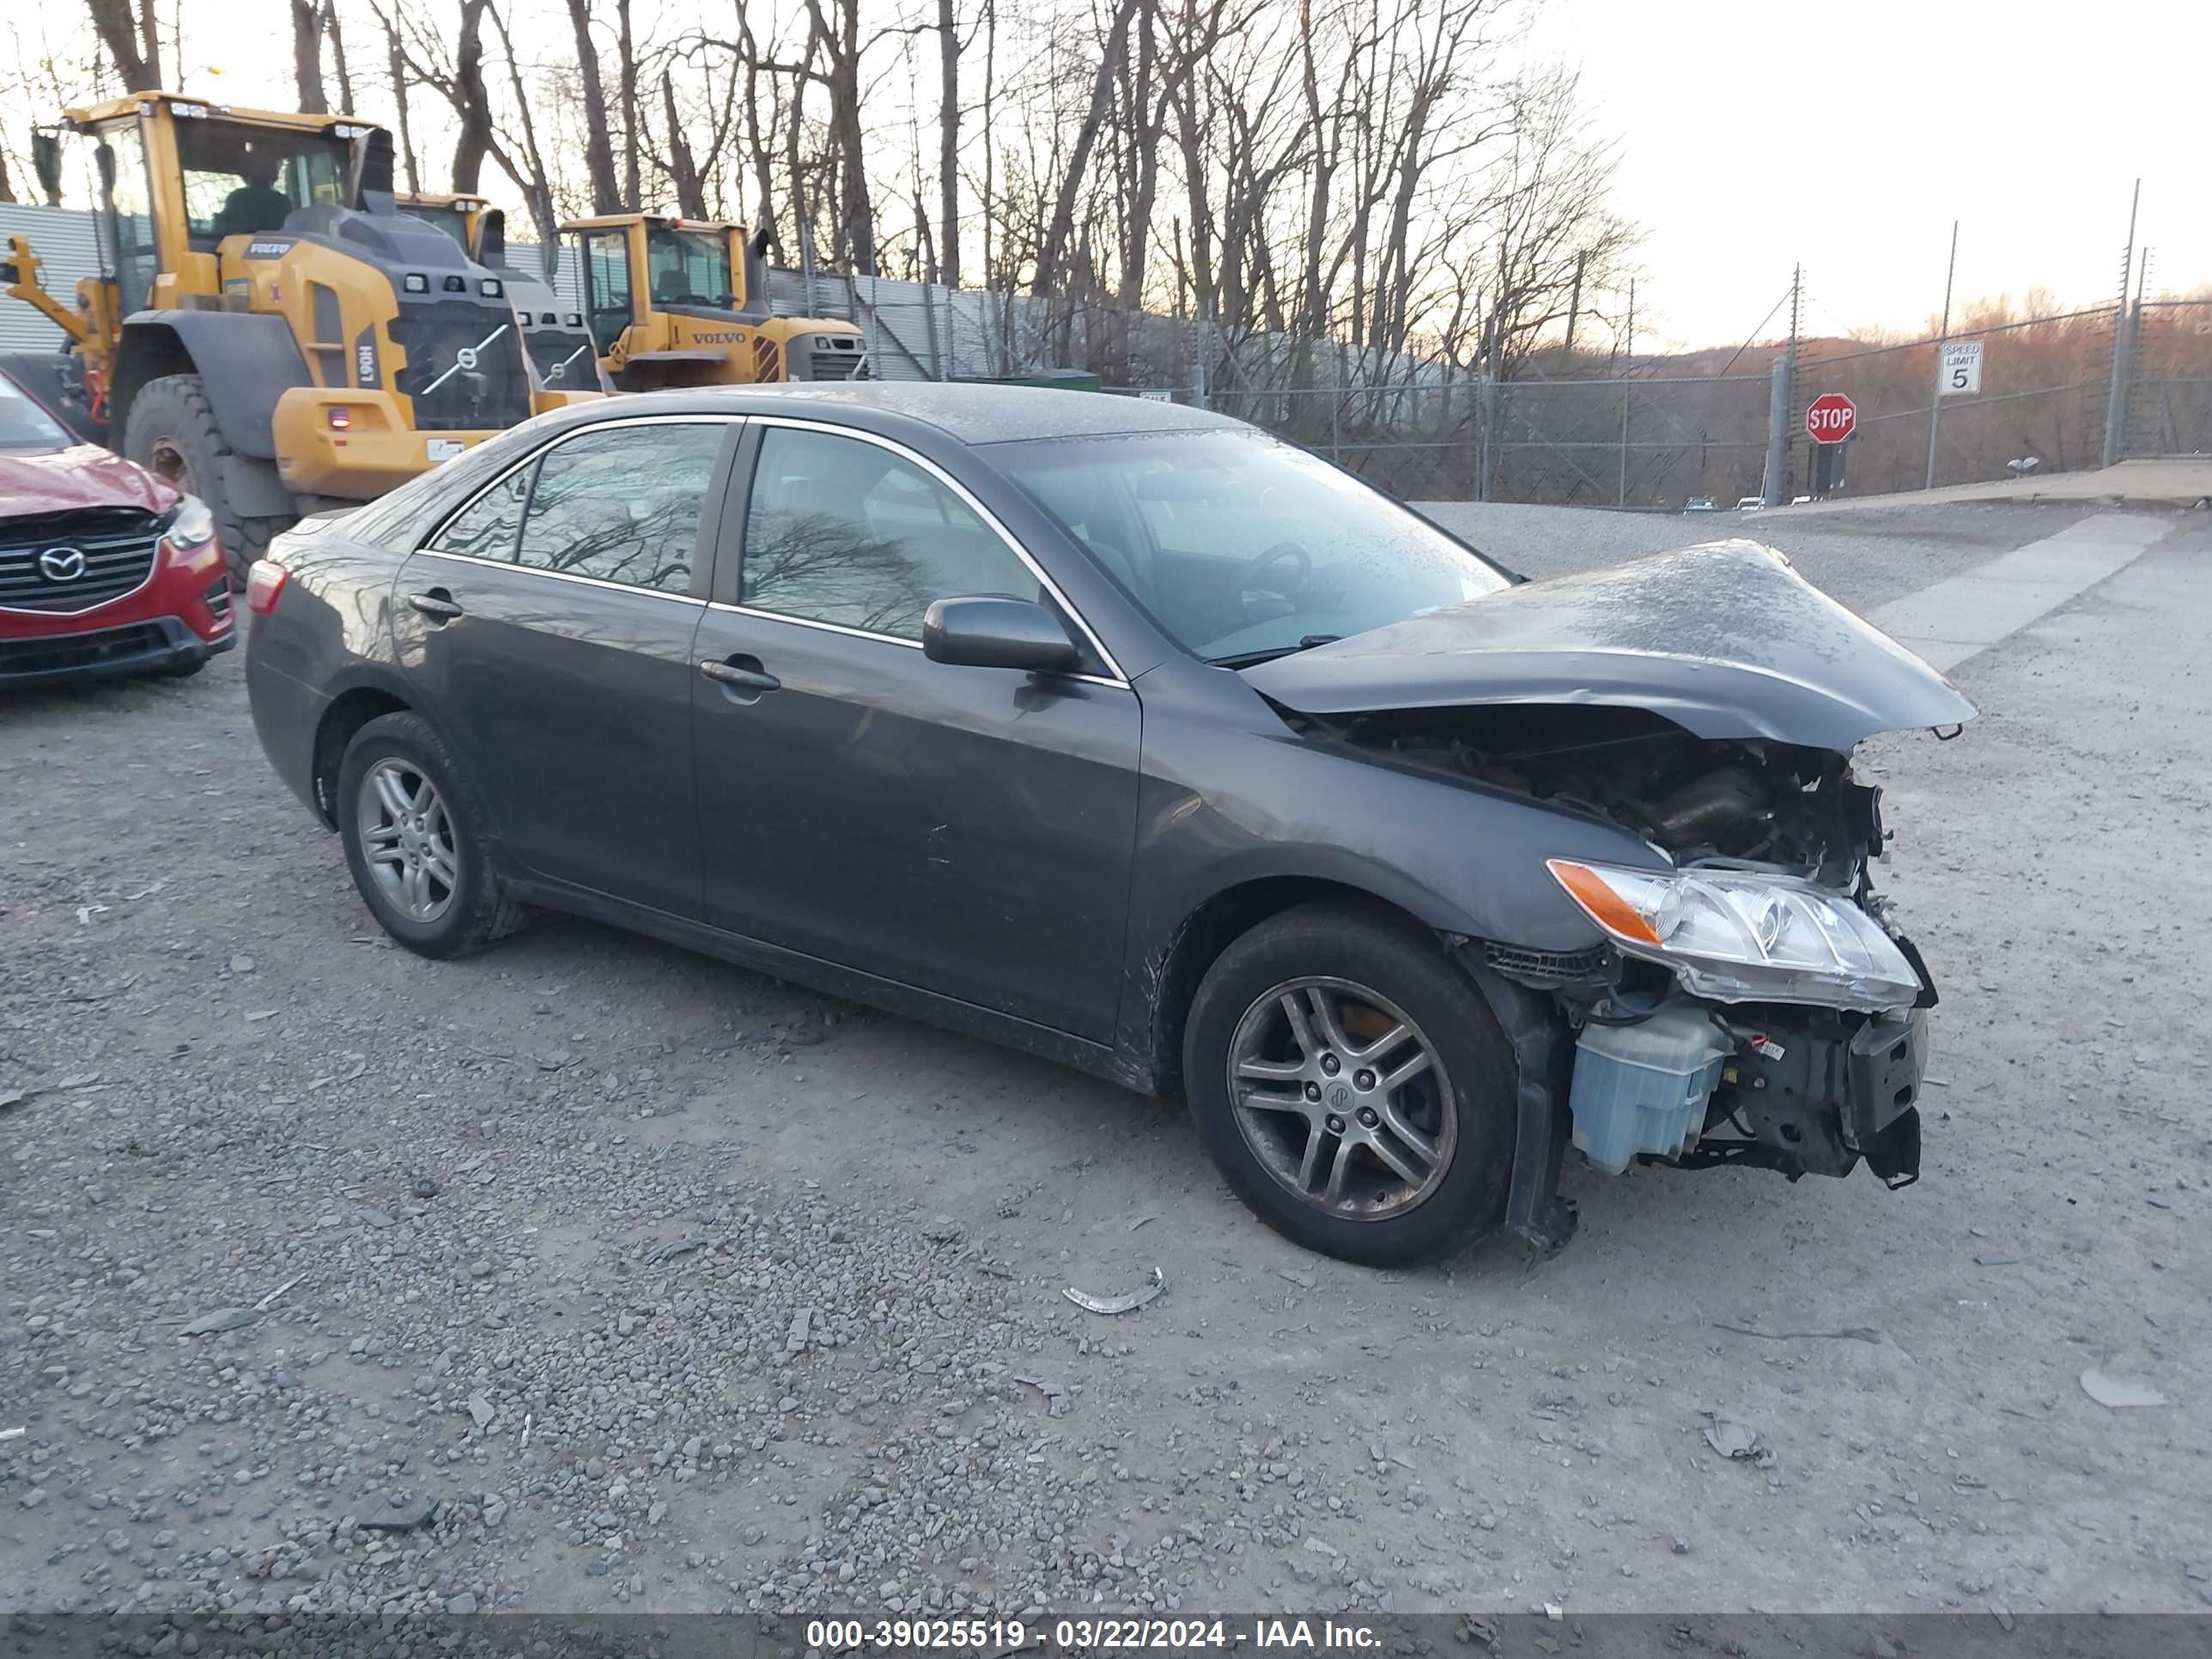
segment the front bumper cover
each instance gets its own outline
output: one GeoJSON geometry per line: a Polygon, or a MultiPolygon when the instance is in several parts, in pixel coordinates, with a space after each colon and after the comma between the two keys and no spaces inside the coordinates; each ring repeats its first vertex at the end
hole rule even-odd
{"type": "Polygon", "coordinates": [[[236,641],[234,629],[211,640],[203,638],[176,617],[162,617],[79,632],[0,640],[0,689],[15,690],[103,679],[127,678],[182,666],[231,649],[236,641]]]}

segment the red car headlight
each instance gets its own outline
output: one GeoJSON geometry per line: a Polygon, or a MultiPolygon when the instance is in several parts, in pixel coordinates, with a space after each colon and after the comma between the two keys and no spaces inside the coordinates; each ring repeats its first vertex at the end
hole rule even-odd
{"type": "Polygon", "coordinates": [[[216,538],[216,526],[211,512],[205,503],[194,496],[186,494],[180,501],[162,532],[162,538],[179,551],[190,551],[211,543],[216,538]]]}

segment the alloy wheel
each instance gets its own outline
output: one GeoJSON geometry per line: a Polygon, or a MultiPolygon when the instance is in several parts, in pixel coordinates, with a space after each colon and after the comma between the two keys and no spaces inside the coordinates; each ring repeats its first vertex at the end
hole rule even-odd
{"type": "Polygon", "coordinates": [[[1455,1130],[1450,1084],[1433,1045],[1403,1011],[1373,990],[1346,980],[1316,976],[1285,981],[1254,1001],[1239,1021],[1230,1047],[1227,1084],[1239,1130],[1271,1177],[1310,1205],[1340,1219],[1378,1220],[1407,1212],[1430,1195],[1451,1165],[1455,1130]]]}
{"type": "Polygon", "coordinates": [[[438,921],[452,906],[461,863],[449,814],[434,784],[420,769],[399,757],[385,757],[373,763],[363,775],[357,799],[356,817],[363,858],[383,897],[410,921],[426,924],[438,921]]]}

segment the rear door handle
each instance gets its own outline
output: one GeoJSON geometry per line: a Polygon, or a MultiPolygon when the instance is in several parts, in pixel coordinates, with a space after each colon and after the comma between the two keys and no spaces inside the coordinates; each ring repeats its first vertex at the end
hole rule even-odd
{"type": "Polygon", "coordinates": [[[708,659],[697,663],[699,672],[725,686],[757,693],[781,690],[781,683],[776,677],[757,669],[742,665],[740,662],[708,659]]]}
{"type": "Polygon", "coordinates": [[[441,591],[434,589],[431,592],[409,595],[407,602],[415,611],[436,623],[445,623],[460,617],[464,613],[463,607],[441,591]]]}

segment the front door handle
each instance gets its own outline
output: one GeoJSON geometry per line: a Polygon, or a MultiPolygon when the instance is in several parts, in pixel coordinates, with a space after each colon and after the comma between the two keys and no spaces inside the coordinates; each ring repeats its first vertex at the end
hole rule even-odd
{"type": "Polygon", "coordinates": [[[409,595],[407,602],[416,611],[436,623],[443,623],[459,617],[464,614],[463,607],[453,600],[444,590],[434,589],[428,592],[409,595]]]}
{"type": "Polygon", "coordinates": [[[696,664],[700,672],[721,684],[730,693],[749,702],[762,693],[780,690],[782,684],[777,678],[763,671],[757,659],[741,656],[725,660],[706,659],[696,664]]]}

